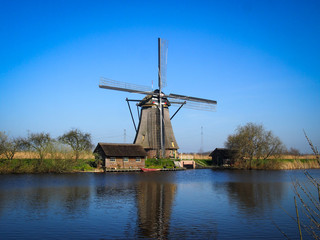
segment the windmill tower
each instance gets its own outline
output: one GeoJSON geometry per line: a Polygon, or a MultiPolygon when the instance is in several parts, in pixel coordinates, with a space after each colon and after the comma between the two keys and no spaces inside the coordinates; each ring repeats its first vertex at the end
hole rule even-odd
{"type": "Polygon", "coordinates": [[[171,123],[171,120],[184,105],[187,108],[202,110],[213,111],[215,110],[216,101],[212,100],[181,95],[171,93],[168,95],[164,94],[162,90],[166,85],[167,41],[158,38],[158,89],[153,91],[149,88],[144,86],[117,81],[105,78],[100,79],[99,87],[102,88],[133,93],[137,93],[146,95],[142,100],[126,99],[136,132],[134,144],[139,144],[143,146],[147,152],[149,157],[156,157],[163,158],[173,156],[178,148],[179,148],[175,138],[171,123]],[[134,120],[129,102],[137,102],[137,107],[139,119],[139,124],[137,128],[134,120]],[[173,104],[180,105],[170,119],[169,108],[173,104]]]}

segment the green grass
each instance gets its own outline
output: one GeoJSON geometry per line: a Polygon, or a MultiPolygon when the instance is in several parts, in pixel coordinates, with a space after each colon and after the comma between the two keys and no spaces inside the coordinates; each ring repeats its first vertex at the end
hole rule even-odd
{"type": "Polygon", "coordinates": [[[201,166],[206,167],[212,166],[212,160],[210,159],[195,159],[194,161],[201,166]]]}
{"type": "Polygon", "coordinates": [[[79,159],[78,161],[66,159],[45,159],[41,161],[38,159],[14,159],[10,161],[8,160],[0,160],[0,173],[61,173],[65,172],[84,171],[88,171],[96,169],[94,166],[95,160],[79,159]]]}
{"type": "MultiPolygon", "coordinates": [[[[42,162],[38,159],[14,159],[10,161],[1,159],[0,162],[0,174],[13,173],[59,173],[81,171],[91,171],[96,169],[97,165],[96,161],[93,159],[90,160],[86,159],[79,159],[78,161],[66,159],[44,159],[42,162]]],[[[291,169],[300,168],[303,164],[308,168],[315,168],[319,166],[315,159],[302,159],[298,160],[290,159],[266,159],[268,160],[258,159],[260,160],[254,159],[256,160],[252,160],[252,169],[274,170],[279,169],[291,169]]],[[[174,160],[170,159],[147,159],[145,165],[148,168],[175,168],[174,160]]],[[[204,167],[212,166],[212,160],[208,159],[195,159],[196,163],[204,167]]],[[[237,162],[234,166],[234,168],[244,169],[248,168],[248,162],[237,162]]]]}
{"type": "Polygon", "coordinates": [[[147,159],[145,163],[145,167],[148,168],[174,168],[175,166],[173,160],[169,159],[147,159]]]}
{"type": "MultiPolygon", "coordinates": [[[[169,159],[147,159],[145,163],[146,168],[175,168],[174,161],[175,160],[169,159]]],[[[204,167],[207,167],[212,166],[212,160],[210,159],[195,159],[196,163],[204,167]]]]}

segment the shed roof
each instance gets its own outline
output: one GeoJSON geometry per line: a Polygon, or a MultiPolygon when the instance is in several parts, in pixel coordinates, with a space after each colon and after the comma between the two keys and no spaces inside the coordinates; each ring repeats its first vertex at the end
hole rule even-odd
{"type": "Polygon", "coordinates": [[[211,152],[209,156],[213,156],[215,153],[220,152],[220,153],[229,155],[230,154],[234,154],[238,151],[234,150],[231,150],[226,148],[216,148],[215,150],[211,152]]]}
{"type": "Polygon", "coordinates": [[[137,144],[127,144],[107,143],[98,143],[97,147],[95,148],[94,152],[96,152],[100,149],[102,149],[102,150],[106,156],[115,157],[144,157],[148,155],[142,146],[137,144]]]}

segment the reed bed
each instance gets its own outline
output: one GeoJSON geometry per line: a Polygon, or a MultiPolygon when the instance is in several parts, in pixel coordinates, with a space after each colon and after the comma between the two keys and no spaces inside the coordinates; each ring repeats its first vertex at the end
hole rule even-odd
{"type": "MultiPolygon", "coordinates": [[[[63,152],[50,152],[46,153],[44,158],[47,159],[74,159],[75,157],[72,151],[67,151],[63,152]]],[[[29,151],[25,151],[23,152],[19,152],[15,153],[15,155],[13,159],[35,159],[39,158],[39,157],[38,153],[29,151]]],[[[88,153],[81,153],[79,157],[81,159],[93,159],[95,158],[93,154],[90,152],[86,152],[88,153]]],[[[5,155],[0,155],[0,159],[6,159],[5,155]]]]}
{"type": "MultiPolygon", "coordinates": [[[[252,161],[251,169],[260,170],[285,170],[304,169],[316,169],[320,168],[320,166],[317,161],[316,159],[305,159],[300,158],[302,159],[269,159],[263,160],[261,159],[252,161]]],[[[248,163],[246,162],[236,161],[233,167],[237,169],[248,169],[248,163]]]]}

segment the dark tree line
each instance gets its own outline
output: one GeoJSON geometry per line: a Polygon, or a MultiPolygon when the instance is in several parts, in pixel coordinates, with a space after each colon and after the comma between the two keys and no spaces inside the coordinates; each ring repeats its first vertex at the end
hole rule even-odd
{"type": "Polygon", "coordinates": [[[78,160],[81,153],[88,151],[91,151],[93,146],[91,138],[91,134],[82,132],[78,129],[73,129],[60,136],[56,139],[52,138],[49,133],[31,133],[25,138],[17,137],[19,138],[9,138],[5,132],[0,132],[0,156],[3,155],[9,160],[12,160],[18,151],[29,151],[36,152],[40,161],[40,166],[47,153],[53,150],[55,144],[59,143],[67,146],[71,149],[76,160],[78,160]]]}

